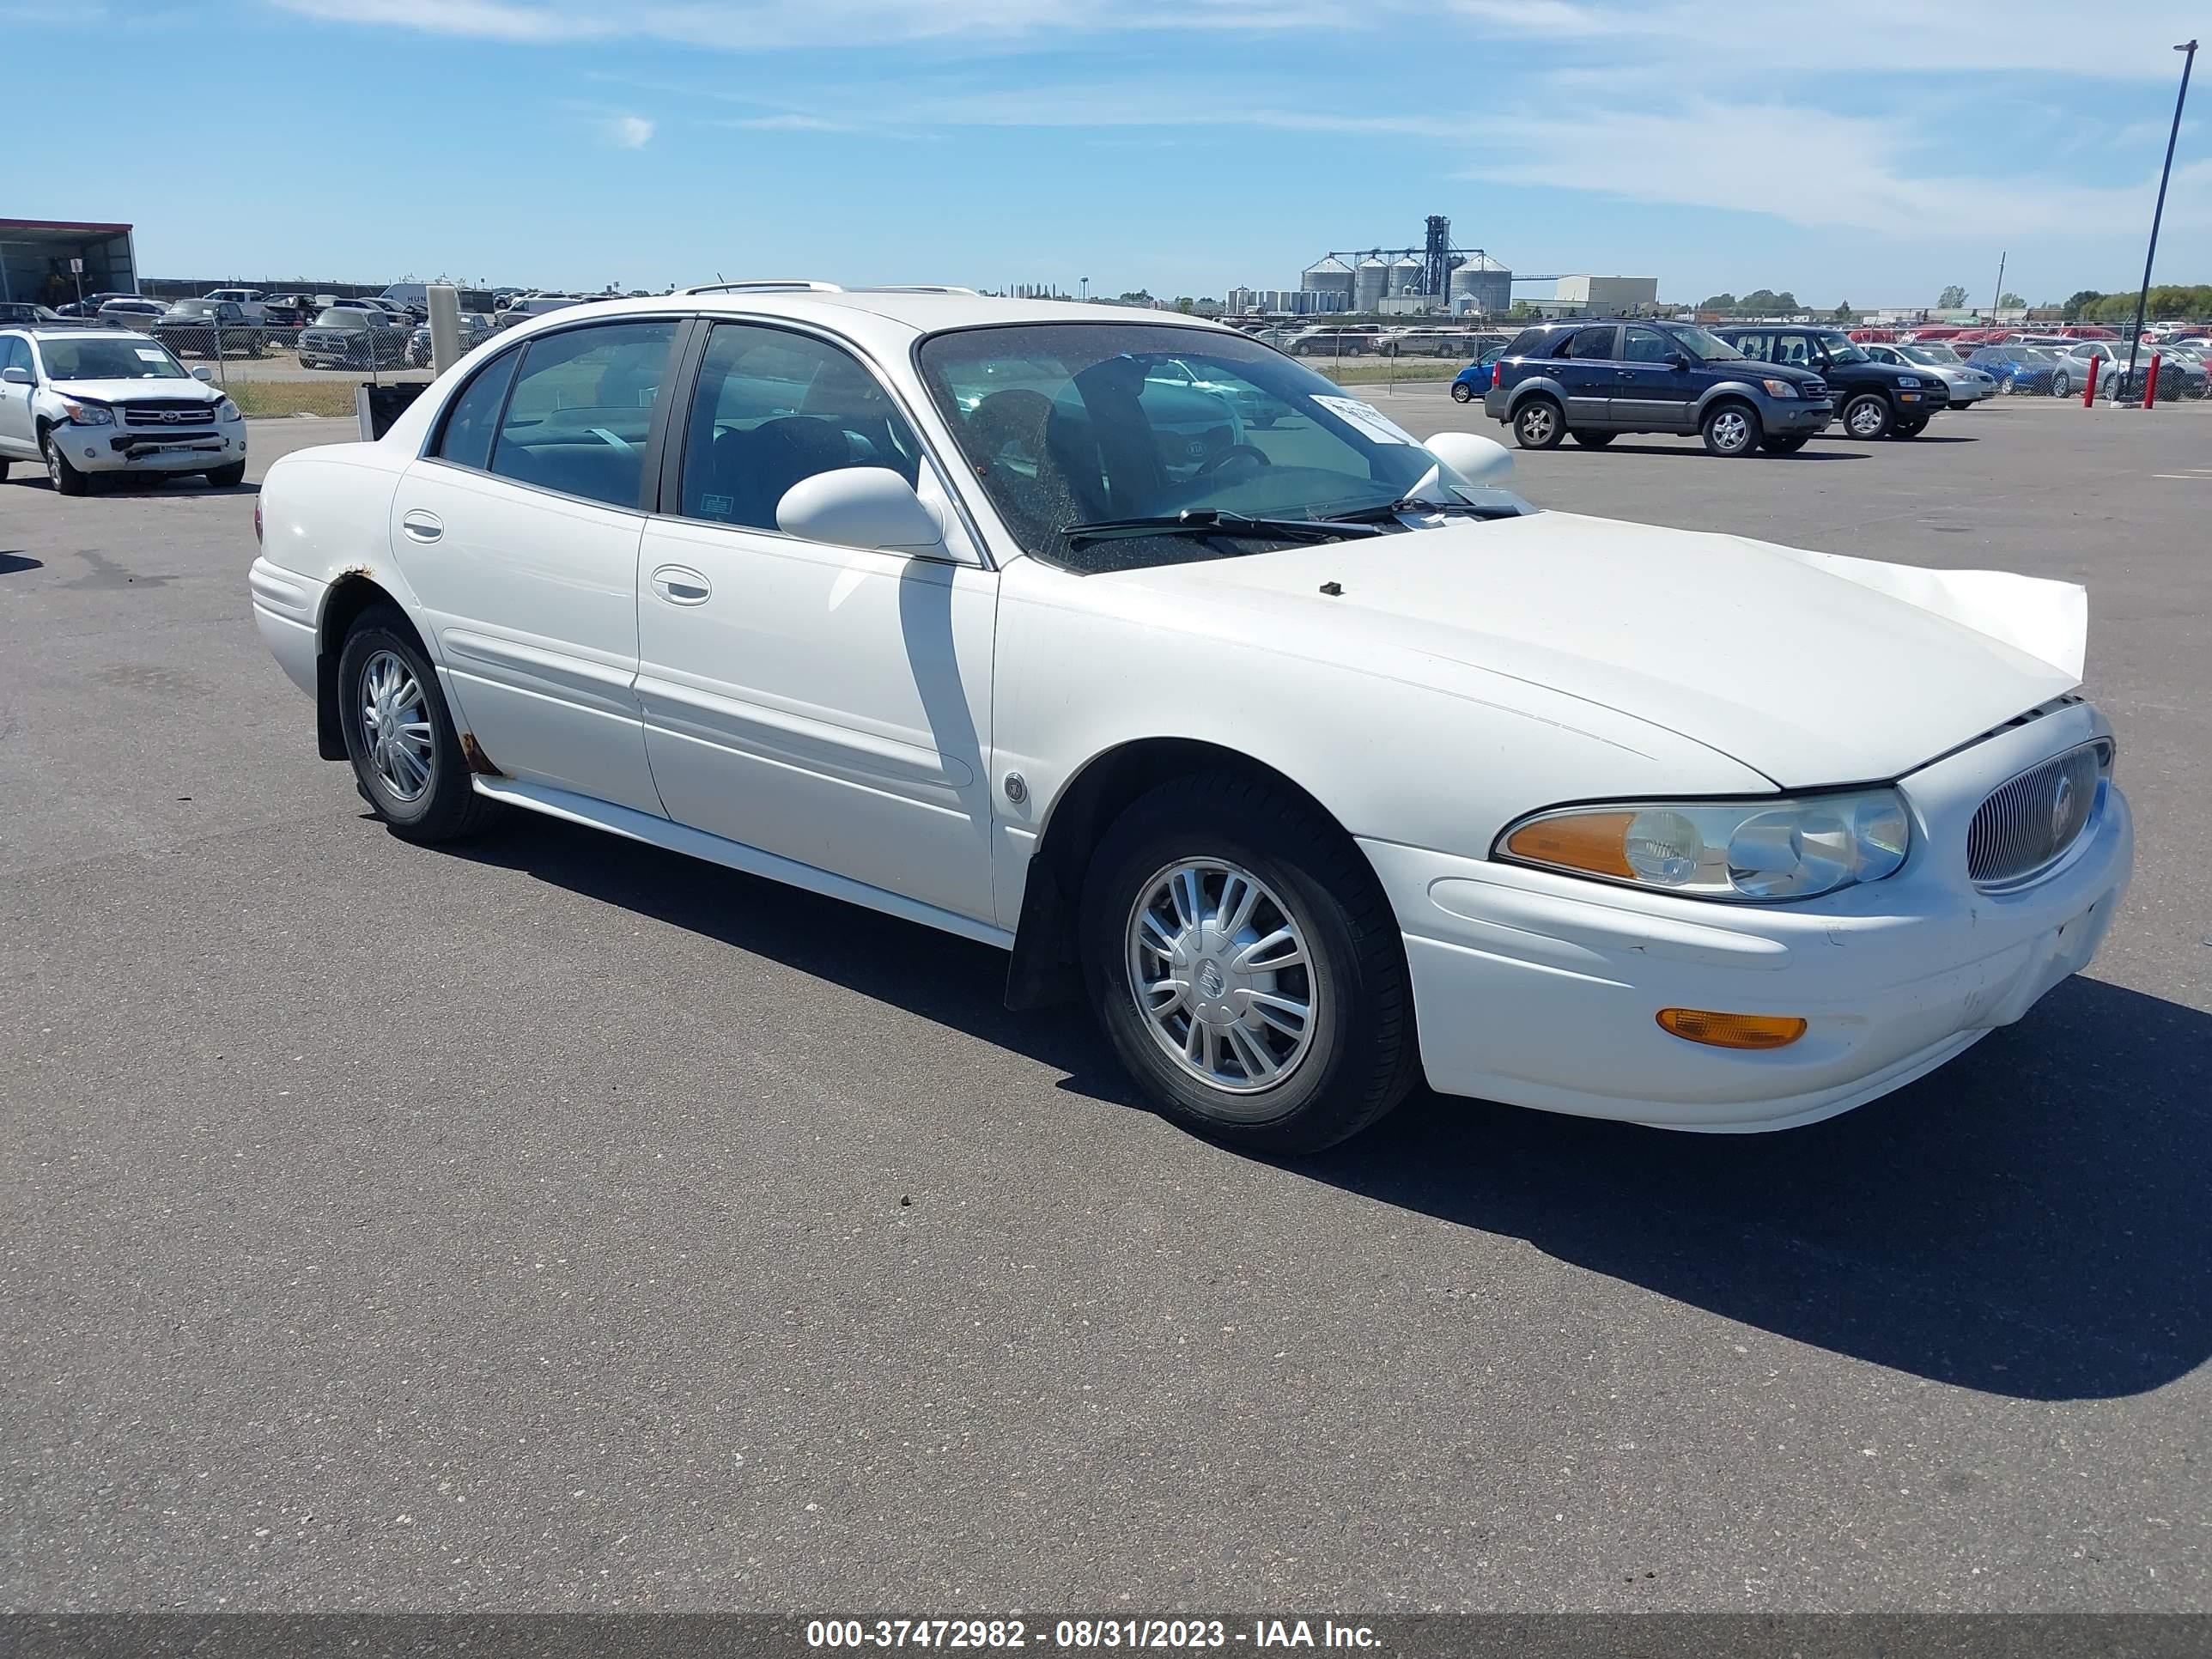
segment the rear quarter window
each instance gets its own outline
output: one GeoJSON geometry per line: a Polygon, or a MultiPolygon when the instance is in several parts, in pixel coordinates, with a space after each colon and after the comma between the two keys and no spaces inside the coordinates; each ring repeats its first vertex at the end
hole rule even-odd
{"type": "Polygon", "coordinates": [[[1514,338],[1506,348],[1503,355],[1512,357],[1538,355],[1541,350],[1547,331],[1540,327],[1532,327],[1522,331],[1514,338]]]}

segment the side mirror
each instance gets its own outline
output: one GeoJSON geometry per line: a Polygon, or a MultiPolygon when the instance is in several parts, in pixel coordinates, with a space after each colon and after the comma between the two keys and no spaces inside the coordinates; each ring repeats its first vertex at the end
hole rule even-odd
{"type": "Polygon", "coordinates": [[[780,500],[775,517],[782,532],[806,540],[864,550],[907,554],[944,552],[945,531],[938,513],[926,504],[901,475],[884,466],[845,467],[819,473],[795,483],[780,500]]]}
{"type": "Polygon", "coordinates": [[[31,370],[17,366],[10,366],[0,371],[0,383],[28,386],[34,384],[31,370]]]}
{"type": "Polygon", "coordinates": [[[190,372],[192,378],[204,383],[211,383],[213,380],[212,371],[205,364],[193,367],[190,372]]]}
{"type": "Polygon", "coordinates": [[[1474,434],[1449,431],[1438,433],[1426,441],[1424,447],[1469,484],[1502,486],[1510,476],[1515,463],[1511,452],[1493,440],[1474,434]]]}
{"type": "Polygon", "coordinates": [[[1678,352],[1670,354],[1666,360],[1670,368],[1676,370],[1687,370],[1691,366],[1690,359],[1684,354],[1678,352]]]}

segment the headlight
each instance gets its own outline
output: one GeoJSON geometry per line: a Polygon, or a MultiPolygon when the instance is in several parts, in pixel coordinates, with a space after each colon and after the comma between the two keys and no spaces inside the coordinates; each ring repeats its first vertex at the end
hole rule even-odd
{"type": "Polygon", "coordinates": [[[227,422],[242,419],[241,411],[234,401],[225,397],[216,405],[217,416],[220,421],[227,422]]]}
{"type": "Polygon", "coordinates": [[[1923,384],[1918,378],[1909,375],[1900,376],[1897,383],[1901,387],[1917,388],[1923,384]]]}
{"type": "Polygon", "coordinates": [[[64,410],[69,419],[76,424],[90,426],[113,423],[113,412],[108,406],[65,398],[62,400],[64,410]]]}
{"type": "Polygon", "coordinates": [[[1777,380],[1764,380],[1761,383],[1767,392],[1776,398],[1793,398],[1800,396],[1799,388],[1792,382],[1777,380]]]}
{"type": "Polygon", "coordinates": [[[1568,808],[1534,815],[1510,828],[1497,844],[1496,857],[1694,897],[1741,901],[1803,899],[1888,876],[1901,866],[1910,842],[1909,818],[1895,790],[1878,788],[1794,799],[1705,803],[1626,803],[1568,808]]]}

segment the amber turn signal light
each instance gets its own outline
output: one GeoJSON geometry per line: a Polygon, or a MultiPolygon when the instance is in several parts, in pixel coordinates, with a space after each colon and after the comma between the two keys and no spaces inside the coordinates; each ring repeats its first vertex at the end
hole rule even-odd
{"type": "Polygon", "coordinates": [[[1520,859],[1626,879],[1634,879],[1637,872],[1626,856],[1626,836],[1636,813],[1622,811],[1540,819],[1516,829],[1505,842],[1506,850],[1520,859]]]}
{"type": "Polygon", "coordinates": [[[1783,1048],[1800,1039],[1808,1027],[1802,1018],[1719,1012],[1681,1008],[1666,1008],[1656,1013],[1656,1022],[1663,1030],[1686,1040],[1706,1045],[1736,1049],[1771,1049],[1783,1048]]]}

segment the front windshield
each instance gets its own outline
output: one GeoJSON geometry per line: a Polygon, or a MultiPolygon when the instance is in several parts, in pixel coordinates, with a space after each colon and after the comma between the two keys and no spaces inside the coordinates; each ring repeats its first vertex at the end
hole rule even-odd
{"type": "Polygon", "coordinates": [[[1821,333],[1816,337],[1832,361],[1841,362],[1863,362],[1871,361],[1862,349],[1844,334],[1839,331],[1821,333]]]}
{"type": "Polygon", "coordinates": [[[1711,362],[1736,360],[1744,355],[1735,347],[1699,328],[1690,326],[1678,326],[1670,331],[1672,337],[1701,361],[1711,362]]]}
{"type": "Polygon", "coordinates": [[[369,326],[370,319],[367,313],[351,307],[332,307],[323,311],[315,321],[314,327],[320,328],[359,329],[369,326]]]}
{"type": "Polygon", "coordinates": [[[167,349],[145,339],[84,337],[41,339],[38,348],[48,378],[56,382],[115,380],[164,380],[189,378],[186,371],[167,349]]]}
{"type": "MultiPolygon", "coordinates": [[[[1059,323],[952,331],[924,340],[916,356],[927,387],[983,489],[1025,549],[1063,568],[1094,574],[1248,552],[1267,538],[1168,535],[1069,542],[1073,526],[1200,511],[1308,521],[1383,507],[1405,496],[1441,467],[1435,457],[1382,413],[1291,359],[1239,335],[1154,324],[1059,323]]],[[[1448,488],[1462,483],[1446,468],[1438,478],[1448,488]]]]}

